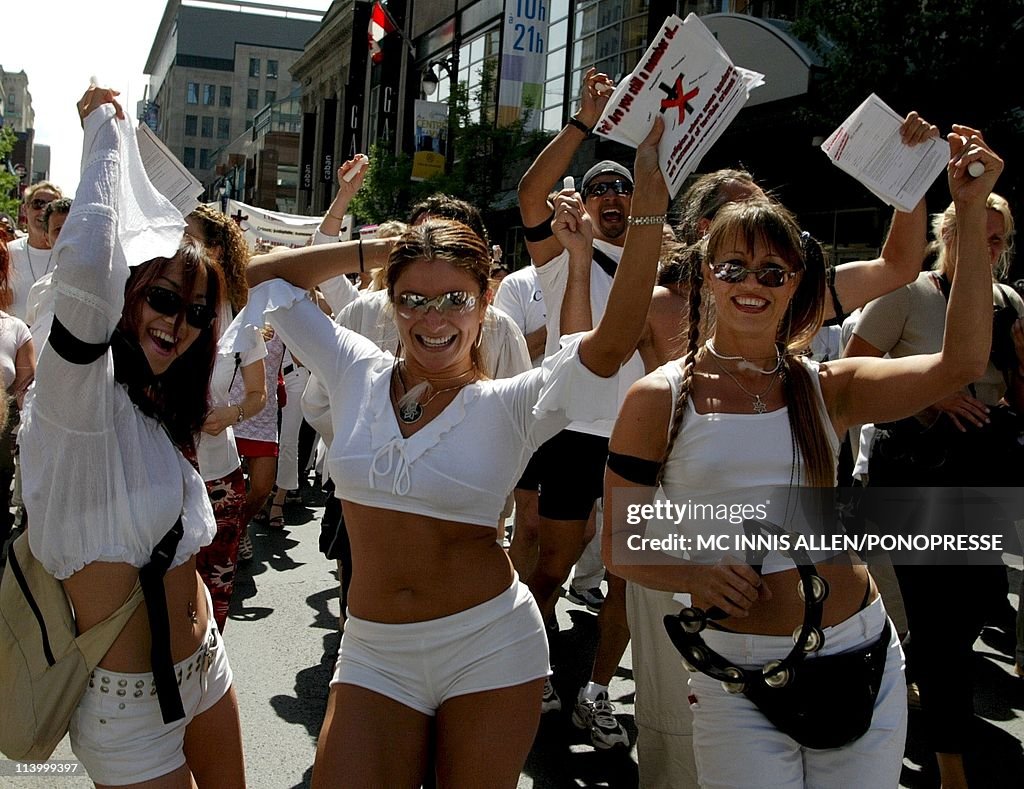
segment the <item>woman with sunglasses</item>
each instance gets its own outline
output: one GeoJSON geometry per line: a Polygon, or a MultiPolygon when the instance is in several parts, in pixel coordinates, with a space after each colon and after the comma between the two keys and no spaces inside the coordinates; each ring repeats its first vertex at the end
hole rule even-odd
{"type": "MultiPolygon", "coordinates": [[[[262,333],[255,327],[247,327],[227,345],[220,344],[210,383],[210,405],[197,446],[197,457],[217,522],[217,533],[213,541],[199,552],[197,568],[213,598],[215,619],[222,633],[225,626],[236,575],[236,569],[247,521],[242,520],[246,497],[246,483],[232,426],[259,412],[267,405],[264,372],[265,345],[262,333]],[[238,391],[231,391],[237,381],[238,391]]],[[[248,293],[245,271],[249,258],[248,248],[237,224],[223,213],[200,204],[186,219],[187,233],[205,246],[208,255],[219,263],[225,275],[226,292],[218,307],[218,323],[222,337],[236,313],[244,307],[248,293]]]]}
{"type": "MultiPolygon", "coordinates": [[[[691,607],[707,613],[711,623],[699,632],[704,644],[732,666],[770,675],[772,661],[788,657],[805,619],[805,604],[797,592],[802,571],[778,551],[759,558],[690,553],[687,559],[637,553],[641,538],[672,536],[668,523],[637,524],[625,509],[626,503],[648,502],[659,481],[669,501],[744,505],[771,487],[776,511],[799,497],[798,487],[834,487],[839,439],[848,425],[906,415],[970,381],[985,364],[984,354],[964,348],[986,347],[991,327],[972,318],[990,298],[985,249],[985,201],[1003,165],[974,129],[954,125],[947,180],[956,205],[961,258],[951,296],[942,351],[906,359],[844,359],[818,364],[798,355],[820,325],[826,297],[825,264],[815,241],[801,236],[792,215],[776,204],[759,199],[727,206],[713,220],[699,263],[688,272],[689,315],[686,354],[634,384],[620,413],[611,440],[605,491],[607,527],[602,548],[608,570],[647,587],[691,595],[691,607]],[[701,336],[701,318],[709,294],[715,300],[716,322],[705,342],[701,336]],[[968,164],[981,161],[986,171],[977,179],[967,175],[968,164]]],[[[880,682],[868,728],[841,747],[807,747],[774,726],[740,685],[725,683],[697,671],[689,676],[695,754],[701,786],[897,786],[906,730],[906,705],[899,644],[893,635],[885,641],[886,615],[867,570],[844,553],[811,555],[823,584],[812,585],[811,603],[822,601],[821,620],[807,663],[854,650],[879,657],[880,682]]],[[[827,694],[820,701],[826,719],[848,722],[855,707],[839,709],[827,694]]],[[[865,680],[838,674],[828,687],[838,687],[865,680]]],[[[788,511],[776,522],[793,530],[788,511]]],[[[661,648],[674,649],[666,637],[661,648]]],[[[687,677],[680,664],[679,683],[687,677]]]]}
{"type": "Polygon", "coordinates": [[[207,411],[207,390],[217,342],[216,308],[224,288],[222,273],[192,238],[182,239],[170,205],[160,201],[141,173],[128,172],[134,135],[112,90],[90,86],[77,106],[85,133],[82,176],[76,199],[54,252],[60,264],[54,279],[54,319],[47,346],[40,355],[36,385],[27,397],[21,439],[25,499],[31,522],[28,536],[32,552],[52,574],[63,581],[82,633],[106,618],[127,600],[144,566],[153,566],[159,543],[170,567],[136,610],[98,666],[72,718],[70,732],[72,749],[97,785],[244,786],[244,771],[238,715],[231,670],[213,617],[211,599],[196,571],[196,553],[213,538],[216,526],[203,482],[194,464],[194,442],[207,411]],[[142,199],[159,208],[142,233],[123,234],[122,222],[134,220],[142,199]],[[140,246],[167,254],[147,260],[135,259],[140,246]]]}
{"type": "MultiPolygon", "coordinates": [[[[575,418],[615,410],[615,372],[634,349],[644,322],[647,302],[636,294],[651,293],[668,194],[656,160],[660,124],[637,151],[636,171],[642,197],[635,199],[625,261],[614,282],[610,308],[596,330],[573,338],[541,368],[496,381],[482,379],[476,347],[486,307],[491,250],[472,230],[458,222],[432,219],[385,243],[392,245],[384,277],[402,344],[398,358],[329,320],[306,298],[306,290],[326,278],[360,270],[359,247],[353,243],[278,252],[253,261],[250,285],[283,276],[252,289],[247,310],[266,309],[268,320],[329,390],[334,437],[327,461],[345,509],[354,567],[349,596],[349,612],[314,766],[313,786],[420,786],[432,760],[441,786],[516,786],[539,722],[542,687],[549,670],[543,625],[530,592],[518,580],[493,530],[508,494],[536,447],[575,418]]],[[[555,222],[580,260],[590,263],[589,223],[567,210],[555,222]]]]}

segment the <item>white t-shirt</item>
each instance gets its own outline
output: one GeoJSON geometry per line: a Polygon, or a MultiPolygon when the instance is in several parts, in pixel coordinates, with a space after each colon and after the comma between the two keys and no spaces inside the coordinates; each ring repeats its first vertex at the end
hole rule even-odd
{"type": "Polygon", "coordinates": [[[16,369],[15,362],[17,353],[25,343],[31,339],[31,335],[26,324],[21,320],[0,310],[0,376],[2,380],[3,390],[9,388],[16,375],[16,369]]]}
{"type": "MultiPolygon", "coordinates": [[[[558,352],[562,334],[560,330],[560,313],[567,284],[569,253],[565,249],[559,255],[537,269],[547,309],[547,337],[545,355],[549,356],[558,352]]],[[[595,262],[591,263],[590,290],[592,319],[595,327],[606,310],[613,279],[595,262]]],[[[646,373],[640,354],[635,352],[614,377],[618,382],[620,408],[630,387],[646,373]]],[[[610,438],[615,421],[614,417],[592,422],[574,422],[567,426],[569,430],[610,438]]],[[[594,240],[594,248],[602,251],[617,263],[621,259],[622,248],[599,240],[594,240]]]]}
{"type": "Polygon", "coordinates": [[[10,263],[9,285],[12,292],[12,302],[7,312],[22,320],[26,320],[26,309],[30,289],[35,282],[52,271],[56,260],[51,249],[37,249],[29,246],[27,235],[9,243],[10,263]]]}
{"type": "MultiPolygon", "coordinates": [[[[210,383],[209,398],[211,409],[231,404],[229,390],[235,377],[241,377],[241,369],[266,357],[267,351],[262,333],[255,327],[249,327],[248,333],[250,348],[239,352],[237,358],[230,348],[219,348],[210,383]]],[[[232,426],[216,436],[201,432],[197,445],[197,459],[203,479],[208,482],[224,478],[239,468],[240,462],[232,426]]],[[[219,310],[220,324],[225,332],[231,320],[230,305],[224,301],[219,310]]]]}
{"type": "MultiPolygon", "coordinates": [[[[543,293],[535,266],[528,265],[506,276],[499,285],[493,302],[494,306],[508,314],[516,323],[525,336],[545,326],[547,322],[547,313],[543,293]]],[[[543,352],[532,359],[533,366],[538,368],[545,357],[543,352]]]]}

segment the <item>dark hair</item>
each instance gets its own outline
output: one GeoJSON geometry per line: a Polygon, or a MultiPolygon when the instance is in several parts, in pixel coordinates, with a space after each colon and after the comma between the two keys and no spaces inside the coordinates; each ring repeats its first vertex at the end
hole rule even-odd
{"type": "MultiPolygon", "coordinates": [[[[478,285],[478,294],[482,298],[488,289],[491,265],[490,250],[481,237],[469,227],[460,222],[442,219],[430,219],[419,225],[409,227],[407,231],[398,237],[391,250],[383,275],[389,298],[393,304],[395,297],[395,285],[402,272],[416,261],[443,261],[473,277],[478,285]]],[[[478,369],[483,369],[478,348],[475,343],[472,351],[474,363],[478,369]]]]}
{"type": "Polygon", "coordinates": [[[232,308],[236,313],[242,309],[247,302],[248,292],[248,285],[245,271],[249,261],[249,250],[238,224],[228,216],[200,203],[189,216],[200,224],[204,236],[202,240],[206,245],[219,247],[222,251],[220,262],[232,308]]]}
{"type": "Polygon", "coordinates": [[[476,207],[465,201],[443,193],[439,193],[430,196],[416,204],[410,209],[409,224],[414,225],[425,213],[432,218],[454,220],[467,226],[477,234],[489,249],[490,243],[489,238],[480,213],[476,207]]]}
{"type": "Polygon", "coordinates": [[[823,422],[815,387],[810,374],[795,355],[806,348],[821,324],[824,306],[825,282],[824,258],[809,247],[816,243],[808,236],[802,237],[793,215],[782,206],[767,199],[759,199],[723,206],[713,221],[707,238],[705,255],[689,257],[686,267],[689,290],[689,308],[686,352],[683,358],[683,381],[675,404],[662,469],[668,460],[679,433],[692,387],[693,369],[704,351],[699,342],[702,336],[701,311],[705,267],[703,259],[711,260],[718,245],[738,236],[752,249],[757,240],[803,273],[777,337],[783,348],[784,375],[783,382],[789,422],[799,453],[793,462],[806,464],[806,483],[812,486],[830,487],[834,485],[835,465],[825,431],[832,428],[823,422]]]}
{"type": "Polygon", "coordinates": [[[70,211],[73,202],[71,198],[63,198],[63,197],[49,203],[44,210],[43,223],[45,230],[49,232],[50,217],[54,214],[58,214],[67,215],[70,211]]]}
{"type": "MultiPolygon", "coordinates": [[[[140,409],[160,420],[178,445],[184,448],[191,447],[207,415],[209,382],[216,356],[218,333],[218,320],[214,320],[181,356],[174,361],[166,372],[158,376],[153,375],[138,343],[142,309],[147,290],[175,259],[182,262],[182,294],[192,294],[200,269],[205,269],[207,279],[206,296],[208,304],[217,305],[224,294],[224,280],[220,267],[206,255],[201,244],[186,235],[173,258],[156,258],[133,268],[126,285],[124,309],[112,342],[115,379],[127,387],[129,395],[140,409]]],[[[180,326],[183,316],[178,315],[175,324],[175,332],[180,326]]]]}
{"type": "Polygon", "coordinates": [[[680,198],[681,207],[679,222],[676,228],[677,235],[686,244],[692,244],[700,239],[698,225],[701,219],[713,220],[719,210],[731,200],[725,189],[731,182],[750,187],[756,187],[753,176],[744,170],[732,169],[722,169],[702,176],[692,183],[680,198]]]}

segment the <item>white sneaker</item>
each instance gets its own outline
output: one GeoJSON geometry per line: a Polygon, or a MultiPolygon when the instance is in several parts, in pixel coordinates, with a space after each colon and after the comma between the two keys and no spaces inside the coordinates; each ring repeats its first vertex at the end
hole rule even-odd
{"type": "Polygon", "coordinates": [[[573,724],[580,729],[590,729],[592,746],[604,750],[619,746],[629,747],[629,736],[614,714],[615,709],[606,692],[600,693],[594,701],[582,698],[582,688],[571,717],[573,724]]]}
{"type": "Polygon", "coordinates": [[[561,701],[551,682],[550,676],[545,681],[544,689],[542,698],[541,709],[542,714],[553,711],[557,711],[561,710],[561,701]]]}

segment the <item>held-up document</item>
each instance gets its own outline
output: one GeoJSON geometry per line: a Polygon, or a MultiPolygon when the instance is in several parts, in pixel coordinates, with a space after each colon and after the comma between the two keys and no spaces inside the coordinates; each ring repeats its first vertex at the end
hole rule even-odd
{"type": "Polygon", "coordinates": [[[595,133],[635,148],[646,138],[658,113],[664,117],[665,129],[659,144],[659,160],[670,194],[674,197],[689,175],[747,101],[750,90],[763,84],[763,75],[735,67],[726,52],[698,17],[691,13],[685,21],[674,15],[669,16],[632,73],[615,88],[595,129],[595,133]]]}
{"type": "Polygon", "coordinates": [[[882,200],[901,211],[908,212],[913,209],[946,166],[950,156],[947,140],[935,137],[912,147],[902,142],[899,131],[903,118],[886,105],[877,95],[871,94],[829,137],[820,147],[835,165],[855,178],[882,200]]]}
{"type": "Polygon", "coordinates": [[[146,173],[153,186],[177,208],[183,216],[187,216],[195,209],[204,190],[203,186],[173,154],[146,124],[139,123],[136,133],[140,153],[146,173]]]}

